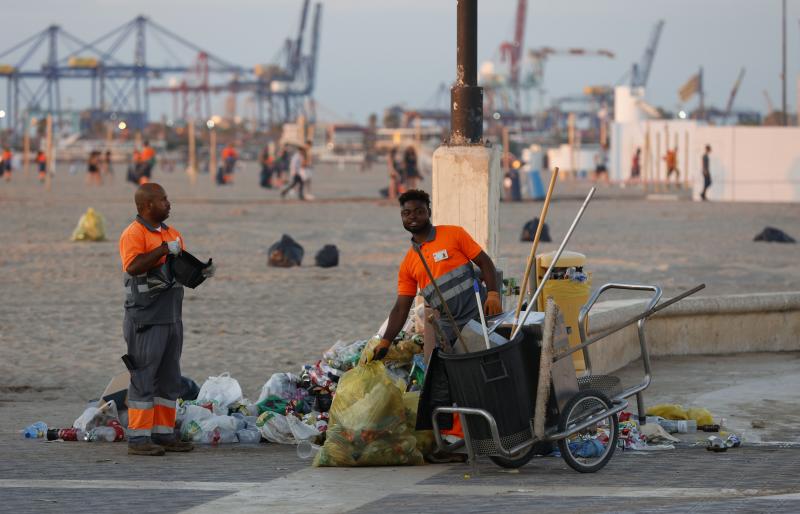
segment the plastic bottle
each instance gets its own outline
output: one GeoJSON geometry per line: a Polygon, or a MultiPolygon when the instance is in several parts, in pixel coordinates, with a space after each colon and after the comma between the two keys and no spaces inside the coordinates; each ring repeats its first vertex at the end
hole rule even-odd
{"type": "Polygon", "coordinates": [[[89,442],[114,442],[117,437],[117,430],[113,427],[106,426],[104,427],[96,427],[87,432],[84,439],[89,442]]]}
{"type": "Polygon", "coordinates": [[[301,459],[308,459],[315,455],[320,449],[320,446],[312,444],[309,440],[299,440],[296,448],[297,456],[301,459]]]}
{"type": "Polygon", "coordinates": [[[261,433],[256,429],[244,429],[236,432],[237,437],[239,442],[243,444],[256,444],[260,442],[261,438],[261,433]]]}
{"type": "Polygon", "coordinates": [[[692,433],[697,431],[697,425],[696,420],[670,420],[662,419],[657,422],[669,433],[692,433]]]}
{"type": "Polygon", "coordinates": [[[46,436],[48,429],[47,425],[43,422],[39,421],[27,427],[23,431],[23,437],[27,439],[32,439],[43,438],[46,436]]]}
{"type": "Polygon", "coordinates": [[[107,424],[107,426],[114,429],[115,433],[115,437],[114,442],[122,441],[125,437],[125,430],[122,426],[119,421],[115,419],[111,419],[107,424]]]}
{"type": "Polygon", "coordinates": [[[85,441],[85,433],[79,429],[75,428],[65,428],[60,429],[56,428],[52,428],[47,430],[47,440],[50,441],[54,440],[73,441],[85,441]]]}

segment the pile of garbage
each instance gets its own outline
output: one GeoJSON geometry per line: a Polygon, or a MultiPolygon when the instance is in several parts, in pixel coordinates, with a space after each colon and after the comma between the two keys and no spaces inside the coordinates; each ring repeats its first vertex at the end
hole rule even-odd
{"type": "MultiPolygon", "coordinates": [[[[202,444],[255,444],[264,441],[280,444],[310,444],[319,452],[313,464],[321,466],[341,466],[423,464],[422,455],[433,447],[433,433],[415,431],[416,413],[424,371],[422,355],[423,337],[414,330],[415,323],[410,320],[383,361],[366,363],[367,357],[381,340],[377,338],[350,342],[336,341],[316,363],[304,365],[297,373],[285,372],[273,374],[265,383],[255,401],[245,398],[239,382],[227,373],[209,377],[198,390],[196,384],[184,377],[193,387],[185,387],[184,398],[178,399],[175,431],[182,440],[202,444]]],[[[38,422],[23,430],[24,437],[66,441],[111,442],[126,440],[127,414],[124,387],[115,398],[90,405],[69,429],[50,428],[43,422],[38,422]]]]}

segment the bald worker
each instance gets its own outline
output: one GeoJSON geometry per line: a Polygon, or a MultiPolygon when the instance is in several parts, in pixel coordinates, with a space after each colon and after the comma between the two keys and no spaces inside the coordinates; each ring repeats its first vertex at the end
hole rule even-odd
{"type": "MultiPolygon", "coordinates": [[[[128,425],[129,455],[163,456],[165,451],[178,452],[192,451],[194,445],[176,439],[174,432],[177,399],[181,388],[180,360],[183,341],[182,310],[183,286],[174,279],[168,255],[177,256],[184,250],[184,241],[179,231],[163,223],[169,216],[171,206],[164,189],[156,183],[147,183],[138,187],[135,198],[138,216],[122,233],[119,244],[126,294],[123,330],[128,352],[126,361],[131,375],[128,393],[129,421],[128,425]]],[[[205,277],[214,276],[214,265],[202,270],[205,277]]]]}

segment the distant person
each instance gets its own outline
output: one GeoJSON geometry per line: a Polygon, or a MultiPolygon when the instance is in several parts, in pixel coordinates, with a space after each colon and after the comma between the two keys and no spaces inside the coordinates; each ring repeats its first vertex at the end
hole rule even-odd
{"type": "Polygon", "coordinates": [[[12,165],[13,155],[9,147],[5,146],[2,153],[2,163],[0,163],[5,181],[7,182],[11,181],[13,168],[12,165]]]}
{"type": "Polygon", "coordinates": [[[702,157],[702,172],[704,184],[703,190],[701,193],[701,199],[704,201],[708,200],[706,194],[708,189],[712,183],[710,171],[710,160],[711,146],[706,144],[705,151],[702,157]]]}
{"type": "Polygon", "coordinates": [[[388,176],[389,182],[387,195],[389,199],[395,199],[402,191],[403,175],[402,177],[401,167],[397,156],[399,149],[396,147],[392,147],[387,157],[388,176]]]}
{"type": "Polygon", "coordinates": [[[233,183],[233,175],[235,170],[235,166],[238,160],[238,153],[234,147],[232,142],[228,142],[226,146],[223,149],[221,154],[222,162],[217,177],[217,183],[221,185],[233,183]]]}
{"type": "Polygon", "coordinates": [[[632,182],[638,182],[640,178],[641,172],[641,148],[637,147],[632,159],[630,178],[632,182]]]}
{"type": "Polygon", "coordinates": [[[290,155],[288,150],[285,145],[282,145],[275,160],[274,172],[275,184],[279,186],[286,182],[286,178],[290,167],[290,155]]]}
{"type": "Polygon", "coordinates": [[[141,153],[138,149],[134,149],[131,155],[131,159],[129,163],[127,180],[134,184],[141,185],[148,182],[148,178],[143,175],[143,165],[141,161],[141,153]]]}
{"type": "Polygon", "coordinates": [[[313,151],[312,153],[313,143],[311,140],[307,140],[305,146],[306,152],[303,164],[303,175],[306,197],[308,199],[313,199],[313,195],[311,195],[311,183],[313,175],[313,151]]]}
{"type": "Polygon", "coordinates": [[[39,181],[43,183],[46,179],[47,173],[47,159],[45,154],[41,149],[37,153],[35,160],[38,167],[38,171],[39,181]]]}
{"type": "Polygon", "coordinates": [[[299,147],[292,157],[289,166],[289,183],[287,187],[281,191],[281,197],[285,198],[288,193],[297,187],[299,188],[298,195],[300,200],[305,200],[304,189],[304,182],[303,169],[307,151],[304,147],[299,147]]]}
{"type": "Polygon", "coordinates": [[[595,156],[595,181],[602,180],[607,183],[609,182],[608,167],[608,159],[607,146],[603,143],[595,156]]]}
{"type": "Polygon", "coordinates": [[[152,177],[152,171],[156,162],[156,151],[150,144],[148,140],[145,140],[140,154],[141,174],[146,180],[142,181],[140,178],[140,184],[149,182],[152,177]]]}
{"type": "Polygon", "coordinates": [[[101,153],[96,150],[92,150],[89,155],[87,162],[87,183],[99,186],[102,185],[102,179],[100,173],[101,153]]]}
{"type": "Polygon", "coordinates": [[[679,171],[677,167],[677,154],[678,150],[677,146],[671,150],[667,150],[664,160],[666,164],[667,172],[666,178],[668,182],[672,174],[674,173],[676,177],[676,182],[680,181],[679,180],[679,171]]]}
{"type": "Polygon", "coordinates": [[[103,161],[102,159],[103,165],[102,170],[103,174],[108,176],[109,178],[113,177],[112,154],[110,150],[106,150],[103,156],[103,161]]]}
{"type": "Polygon", "coordinates": [[[412,146],[408,146],[404,152],[403,161],[403,174],[405,179],[404,182],[406,190],[414,189],[418,189],[418,184],[422,177],[419,170],[416,149],[412,146]]]}
{"type": "Polygon", "coordinates": [[[265,146],[260,156],[261,167],[260,186],[271,190],[272,186],[272,177],[274,170],[274,160],[270,154],[269,150],[269,146],[265,146]]]}

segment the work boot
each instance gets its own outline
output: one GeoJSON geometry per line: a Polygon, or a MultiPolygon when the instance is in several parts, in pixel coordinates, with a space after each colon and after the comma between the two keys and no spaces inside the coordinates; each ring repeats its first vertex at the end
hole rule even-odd
{"type": "Polygon", "coordinates": [[[162,446],[156,445],[151,442],[142,442],[144,443],[128,444],[128,455],[154,456],[162,456],[166,453],[162,446]]]}
{"type": "Polygon", "coordinates": [[[194,450],[194,445],[189,442],[185,442],[177,439],[169,441],[163,442],[158,442],[165,452],[188,452],[194,450]]]}

